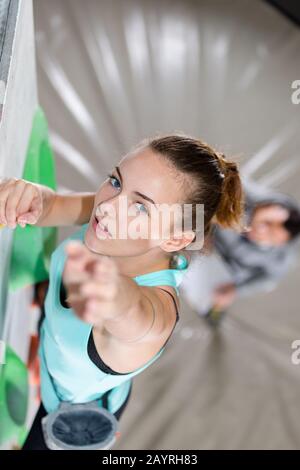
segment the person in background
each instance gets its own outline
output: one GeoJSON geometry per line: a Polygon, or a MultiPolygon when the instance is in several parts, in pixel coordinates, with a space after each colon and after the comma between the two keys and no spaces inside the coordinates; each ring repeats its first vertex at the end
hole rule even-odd
{"type": "Polygon", "coordinates": [[[300,205],[290,196],[267,189],[250,180],[244,179],[243,183],[245,203],[245,224],[248,229],[240,233],[214,225],[211,242],[212,252],[207,256],[194,259],[181,285],[181,292],[191,306],[213,326],[217,326],[223,317],[225,312],[237,297],[247,297],[259,292],[270,292],[275,288],[297,258],[297,251],[299,247],[300,223],[300,205]]]}

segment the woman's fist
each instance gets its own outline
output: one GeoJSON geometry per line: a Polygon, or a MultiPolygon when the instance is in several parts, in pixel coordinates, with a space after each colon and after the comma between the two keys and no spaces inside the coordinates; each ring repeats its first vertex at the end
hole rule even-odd
{"type": "Polygon", "coordinates": [[[107,256],[97,255],[93,253],[83,244],[79,242],[73,241],[66,245],[65,249],[68,256],[65,265],[63,276],[63,281],[67,291],[67,301],[76,313],[83,320],[93,324],[101,323],[102,320],[112,318],[116,315],[115,308],[121,277],[114,261],[107,256]]]}
{"type": "Polygon", "coordinates": [[[23,229],[26,224],[36,224],[40,217],[45,211],[45,206],[48,205],[50,199],[54,198],[55,194],[50,188],[21,179],[14,178],[0,179],[0,224],[6,225],[10,228],[15,229],[18,223],[23,229]]]}

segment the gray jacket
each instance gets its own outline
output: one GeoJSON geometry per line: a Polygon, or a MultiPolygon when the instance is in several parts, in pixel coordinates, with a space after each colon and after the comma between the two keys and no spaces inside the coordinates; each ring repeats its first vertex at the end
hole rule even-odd
{"type": "MultiPolygon", "coordinates": [[[[287,272],[292,263],[296,260],[299,249],[299,238],[292,240],[282,247],[262,247],[248,239],[245,235],[241,234],[229,229],[223,229],[218,226],[214,226],[214,246],[221,256],[227,265],[232,275],[239,294],[246,295],[261,291],[269,291],[274,289],[280,280],[287,272]]],[[[296,208],[300,213],[300,207],[292,197],[263,188],[260,185],[249,180],[244,180],[243,183],[245,195],[245,212],[246,224],[250,221],[251,213],[256,206],[267,202],[277,203],[282,204],[289,208],[296,208]]]]}

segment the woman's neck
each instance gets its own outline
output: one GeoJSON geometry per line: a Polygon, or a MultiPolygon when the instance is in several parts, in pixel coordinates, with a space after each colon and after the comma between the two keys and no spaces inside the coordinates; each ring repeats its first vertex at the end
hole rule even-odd
{"type": "Polygon", "coordinates": [[[170,263],[170,254],[163,254],[158,258],[154,256],[152,250],[142,255],[135,256],[121,257],[113,257],[118,267],[121,274],[128,276],[133,278],[134,277],[156,271],[167,269],[169,269],[170,263]]]}

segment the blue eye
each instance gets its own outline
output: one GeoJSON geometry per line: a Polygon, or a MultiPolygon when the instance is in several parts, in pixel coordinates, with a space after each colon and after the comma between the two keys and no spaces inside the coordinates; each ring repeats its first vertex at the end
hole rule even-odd
{"type": "MultiPolygon", "coordinates": [[[[107,175],[110,181],[110,183],[114,188],[119,189],[120,189],[121,185],[119,180],[114,175],[110,174],[107,175]]],[[[137,202],[136,204],[140,206],[143,209],[139,211],[142,212],[144,212],[149,215],[149,212],[146,206],[142,203],[137,202]]]]}
{"type": "Polygon", "coordinates": [[[143,210],[140,212],[146,212],[144,213],[149,214],[148,211],[148,210],[144,204],[138,202],[138,203],[135,204],[139,205],[143,207],[143,210]]]}
{"type": "Polygon", "coordinates": [[[118,189],[119,188],[120,188],[120,183],[118,179],[114,176],[110,174],[109,173],[108,177],[110,180],[110,184],[114,187],[118,189]],[[119,186],[115,186],[115,184],[116,182],[119,186]]]}

